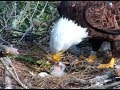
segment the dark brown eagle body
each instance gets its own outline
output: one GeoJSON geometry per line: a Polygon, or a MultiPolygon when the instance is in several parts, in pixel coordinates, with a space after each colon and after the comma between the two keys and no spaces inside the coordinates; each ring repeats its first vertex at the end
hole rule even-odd
{"type": "Polygon", "coordinates": [[[93,26],[102,30],[104,30],[103,29],[108,31],[111,30],[116,30],[120,32],[120,6],[120,1],[110,1],[112,2],[112,6],[111,7],[108,1],[61,1],[57,8],[59,13],[61,17],[66,17],[76,22],[77,24],[82,26],[83,27],[88,27],[88,30],[90,38],[90,42],[92,45],[94,51],[96,51],[100,48],[101,44],[105,41],[109,41],[111,45],[111,48],[113,56],[118,57],[120,57],[120,33],[119,34],[119,35],[103,33],[97,31],[89,27],[85,21],[83,17],[84,8],[83,10],[83,8],[87,5],[91,6],[87,9],[85,14],[86,16],[87,21],[93,26]]]}

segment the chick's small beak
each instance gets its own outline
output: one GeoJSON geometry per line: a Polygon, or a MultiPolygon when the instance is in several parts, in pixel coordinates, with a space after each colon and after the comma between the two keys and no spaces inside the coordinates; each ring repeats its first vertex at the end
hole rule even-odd
{"type": "Polygon", "coordinates": [[[57,54],[53,54],[52,57],[53,61],[58,62],[60,61],[63,55],[61,54],[64,52],[58,52],[57,54]]]}

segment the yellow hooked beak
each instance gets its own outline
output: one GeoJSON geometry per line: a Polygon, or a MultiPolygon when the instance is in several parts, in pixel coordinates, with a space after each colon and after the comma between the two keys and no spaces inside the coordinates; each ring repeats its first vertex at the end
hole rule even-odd
{"type": "Polygon", "coordinates": [[[57,54],[53,54],[52,57],[53,61],[58,62],[60,61],[63,55],[62,56],[63,52],[58,52],[57,54]]]}

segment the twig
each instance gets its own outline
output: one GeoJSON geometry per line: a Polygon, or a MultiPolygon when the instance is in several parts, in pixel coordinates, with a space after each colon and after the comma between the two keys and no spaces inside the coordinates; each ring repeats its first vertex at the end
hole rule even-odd
{"type": "Polygon", "coordinates": [[[4,68],[4,89],[12,89],[12,86],[11,81],[12,83],[9,72],[7,71],[5,67],[4,68]]]}
{"type": "Polygon", "coordinates": [[[105,85],[96,84],[85,88],[83,89],[104,89],[111,88],[115,86],[120,85],[120,81],[116,82],[111,84],[105,85]]]}
{"type": "Polygon", "coordinates": [[[10,59],[7,57],[6,57],[11,63],[8,64],[11,66],[11,67],[14,73],[16,78],[20,81],[20,80],[16,72],[15,68],[14,68],[12,63],[10,59]]]}
{"type": "Polygon", "coordinates": [[[32,29],[33,25],[31,25],[26,31],[23,35],[21,39],[16,43],[18,43],[23,39],[28,32],[32,29]]]}
{"type": "Polygon", "coordinates": [[[46,3],[40,14],[39,16],[38,14],[38,18],[40,18],[40,17],[44,12],[45,9],[48,3],[48,1],[46,1],[46,3]]]}
{"type": "Polygon", "coordinates": [[[51,25],[52,27],[53,22],[54,22],[58,19],[56,18],[55,18],[51,20],[48,25],[46,29],[47,30],[49,30],[45,32],[48,33],[46,32],[50,33],[51,30],[49,29],[51,25]]]}
{"type": "Polygon", "coordinates": [[[39,4],[39,1],[38,1],[33,13],[30,19],[31,22],[32,20],[32,19],[36,11],[39,4]]]}
{"type": "MultiPolygon", "coordinates": [[[[14,7],[13,9],[10,14],[9,14],[7,18],[6,23],[7,24],[10,19],[14,11],[14,7]]],[[[8,26],[9,25],[7,25],[7,26],[8,26]]]]}
{"type": "Polygon", "coordinates": [[[118,29],[119,29],[119,26],[116,19],[116,15],[113,15],[115,28],[118,29]]]}
{"type": "Polygon", "coordinates": [[[107,85],[104,85],[102,86],[104,90],[105,89],[110,88],[115,86],[120,85],[120,81],[107,85]]]}
{"type": "Polygon", "coordinates": [[[70,79],[66,82],[71,83],[71,82],[75,83],[88,84],[89,84],[91,83],[87,80],[85,80],[77,78],[74,78],[70,79]]]}
{"type": "Polygon", "coordinates": [[[50,54],[49,53],[43,45],[39,44],[35,41],[34,40],[35,45],[37,45],[40,49],[44,50],[50,57],[50,54]]]}
{"type": "Polygon", "coordinates": [[[102,89],[111,88],[112,87],[120,84],[120,80],[119,82],[117,82],[110,84],[104,85],[105,82],[111,81],[110,78],[116,76],[116,74],[113,68],[112,70],[108,71],[105,75],[99,76],[96,77],[91,79],[85,80],[77,78],[72,78],[70,79],[71,80],[65,81],[65,85],[69,84],[70,83],[78,83],[83,84],[88,86],[81,88],[84,89],[102,89]],[[87,85],[92,85],[90,86],[87,85]]]}
{"type": "Polygon", "coordinates": [[[1,40],[6,43],[10,45],[11,44],[7,41],[5,41],[0,35],[0,40],[1,40]]]}
{"type": "Polygon", "coordinates": [[[26,1],[27,5],[26,3],[26,7],[23,7],[25,8],[21,11],[20,12],[19,16],[18,14],[17,17],[15,17],[18,22],[19,26],[16,28],[20,28],[21,25],[24,20],[29,16],[31,12],[28,13],[27,12],[30,6],[30,2],[26,1]],[[27,16],[26,14],[27,13],[27,16]],[[26,15],[26,16],[25,17],[25,15],[26,15]]]}
{"type": "Polygon", "coordinates": [[[15,71],[14,73],[11,69],[11,67],[13,68],[13,66],[11,66],[11,64],[12,63],[11,60],[5,57],[2,58],[0,58],[1,61],[4,66],[9,73],[10,73],[14,80],[16,80],[18,84],[22,86],[23,88],[28,89],[28,87],[23,84],[18,78],[18,76],[16,77],[15,71]]]}

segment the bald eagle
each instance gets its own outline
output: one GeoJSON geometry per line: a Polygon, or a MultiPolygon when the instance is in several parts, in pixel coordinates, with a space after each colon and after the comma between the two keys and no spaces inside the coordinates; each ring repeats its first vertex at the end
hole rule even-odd
{"type": "Polygon", "coordinates": [[[61,1],[57,8],[58,12],[59,12],[60,18],[54,26],[53,30],[51,31],[50,44],[50,49],[52,53],[52,58],[54,61],[58,61],[61,59],[62,53],[72,46],[75,45],[79,44],[84,38],[89,37],[89,42],[91,43],[94,53],[90,53],[92,54],[88,57],[88,62],[93,62],[96,58],[95,54],[99,49],[101,45],[104,41],[106,41],[110,42],[112,51],[112,56],[110,62],[106,64],[102,64],[97,67],[102,68],[109,68],[109,67],[113,68],[115,63],[115,57],[119,57],[120,49],[120,31],[118,21],[119,23],[119,19],[117,20],[116,18],[120,18],[120,15],[116,13],[119,12],[120,8],[115,6],[119,6],[120,2],[115,2],[117,1],[112,2],[106,1],[61,1]],[[116,25],[115,23],[116,21],[116,25]],[[115,16],[116,14],[116,17],[115,16]],[[113,21],[110,21],[111,20],[113,21]]]}
{"type": "Polygon", "coordinates": [[[79,44],[82,40],[83,39],[87,37],[88,35],[87,28],[82,28],[84,27],[79,26],[72,21],[73,20],[68,20],[67,18],[63,18],[63,17],[58,20],[58,21],[55,25],[52,31],[51,31],[50,46],[51,51],[53,54],[57,54],[55,55],[53,55],[53,59],[56,61],[59,61],[62,53],[64,52],[69,48],[74,45],[75,45],[79,44]]]}

